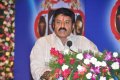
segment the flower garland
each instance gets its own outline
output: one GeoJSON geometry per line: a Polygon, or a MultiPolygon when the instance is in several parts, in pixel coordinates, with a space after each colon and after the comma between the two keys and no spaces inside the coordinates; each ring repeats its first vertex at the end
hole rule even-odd
{"type": "Polygon", "coordinates": [[[50,73],[52,79],[57,80],[55,79],[60,80],[114,80],[115,77],[119,79],[118,80],[120,79],[120,55],[116,52],[113,53],[108,51],[103,52],[103,54],[96,54],[91,51],[87,51],[75,53],[76,52],[71,52],[68,50],[66,50],[62,52],[59,51],[54,48],[53,47],[50,51],[50,52],[53,57],[50,62],[49,65],[50,68],[52,69],[51,74],[50,73]]]}
{"type": "MultiPolygon", "coordinates": [[[[60,2],[60,0],[43,0],[42,5],[41,6],[45,9],[51,9],[52,8],[54,4],[56,4],[60,2]]],[[[75,10],[79,9],[80,5],[80,4],[79,0],[61,0],[65,3],[68,3],[70,7],[70,8],[75,10]]]]}
{"type": "Polygon", "coordinates": [[[15,25],[14,26],[15,19],[14,14],[15,14],[14,12],[15,8],[15,4],[14,0],[0,0],[0,80],[12,80],[14,78],[13,73],[13,69],[14,61],[13,63],[14,57],[14,44],[15,46],[14,41],[15,25]]]}

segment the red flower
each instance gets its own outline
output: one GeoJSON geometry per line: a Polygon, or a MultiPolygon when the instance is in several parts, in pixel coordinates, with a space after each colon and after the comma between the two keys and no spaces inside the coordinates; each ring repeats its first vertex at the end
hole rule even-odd
{"type": "Polygon", "coordinates": [[[79,78],[79,76],[78,72],[75,72],[73,78],[74,80],[75,78],[75,80],[79,78]]]}
{"type": "Polygon", "coordinates": [[[62,70],[58,68],[56,69],[55,70],[55,77],[58,78],[61,71],[62,70]]]}
{"type": "Polygon", "coordinates": [[[56,78],[59,78],[59,74],[57,72],[55,75],[56,78]]]}
{"type": "Polygon", "coordinates": [[[55,68],[55,73],[58,73],[62,70],[58,68],[56,70],[55,68]]]}
{"type": "Polygon", "coordinates": [[[62,0],[66,3],[70,3],[72,1],[70,0],[62,0]]]}
{"type": "Polygon", "coordinates": [[[66,78],[70,75],[71,71],[70,69],[64,69],[66,70],[62,71],[62,75],[65,79],[66,78]]]}
{"type": "Polygon", "coordinates": [[[12,55],[9,60],[12,61],[14,60],[14,57],[12,55]]]}
{"type": "Polygon", "coordinates": [[[59,51],[57,51],[59,50],[55,51],[54,55],[57,57],[59,56],[59,51]]]}
{"type": "Polygon", "coordinates": [[[2,66],[0,66],[0,70],[3,70],[5,68],[2,66]]]}
{"type": "Polygon", "coordinates": [[[60,58],[59,60],[58,58],[58,63],[61,65],[66,61],[62,58],[60,58]]]}
{"type": "Polygon", "coordinates": [[[55,51],[55,48],[51,48],[50,52],[51,54],[52,56],[55,51]]]}
{"type": "Polygon", "coordinates": [[[50,2],[54,4],[58,2],[58,0],[57,1],[55,0],[50,0],[50,2]]]}
{"type": "Polygon", "coordinates": [[[70,59],[70,64],[74,64],[75,63],[75,59],[73,58],[70,59]]]}
{"type": "Polygon", "coordinates": [[[5,61],[6,59],[6,57],[4,55],[1,57],[0,58],[1,61],[5,61]]]}
{"type": "Polygon", "coordinates": [[[59,55],[59,51],[57,50],[54,49],[56,48],[51,48],[50,53],[52,55],[58,57],[59,55]]]}
{"type": "Polygon", "coordinates": [[[63,58],[63,54],[61,53],[60,52],[58,57],[60,58],[63,58]]]}
{"type": "Polygon", "coordinates": [[[104,73],[105,73],[109,70],[107,68],[103,68],[102,71],[104,73]]]}

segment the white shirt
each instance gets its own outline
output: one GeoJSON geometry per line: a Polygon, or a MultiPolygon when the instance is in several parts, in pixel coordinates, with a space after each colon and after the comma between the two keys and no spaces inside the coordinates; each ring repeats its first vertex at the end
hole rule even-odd
{"type": "MultiPolygon", "coordinates": [[[[52,56],[50,54],[50,49],[54,47],[57,50],[62,51],[69,48],[69,47],[65,44],[64,46],[61,41],[55,34],[56,33],[51,33],[53,34],[48,35],[37,40],[31,52],[30,56],[30,60],[31,64],[30,63],[31,68],[31,72],[34,80],[40,80],[40,76],[47,70],[49,70],[49,68],[48,64],[52,56]]],[[[83,50],[81,51],[87,50],[91,50],[97,52],[98,52],[98,50],[96,46],[89,40],[83,36],[79,36],[71,34],[69,37],[66,38],[71,41],[72,41],[72,46],[70,48],[71,49],[74,51],[83,50]]]]}

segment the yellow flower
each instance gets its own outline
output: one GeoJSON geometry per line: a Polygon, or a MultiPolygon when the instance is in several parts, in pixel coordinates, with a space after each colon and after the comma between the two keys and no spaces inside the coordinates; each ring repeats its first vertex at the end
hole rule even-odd
{"type": "Polygon", "coordinates": [[[14,66],[12,65],[14,64],[12,60],[10,63],[10,66],[14,66]]]}
{"type": "Polygon", "coordinates": [[[10,41],[10,38],[8,37],[6,37],[6,41],[10,41]]]}
{"type": "Polygon", "coordinates": [[[6,56],[10,56],[10,52],[6,52],[6,56]]]}
{"type": "Polygon", "coordinates": [[[10,69],[11,68],[6,68],[6,72],[7,70],[9,73],[10,69]]]}
{"type": "Polygon", "coordinates": [[[10,72],[8,75],[9,75],[9,77],[13,78],[13,73],[10,72]]]}

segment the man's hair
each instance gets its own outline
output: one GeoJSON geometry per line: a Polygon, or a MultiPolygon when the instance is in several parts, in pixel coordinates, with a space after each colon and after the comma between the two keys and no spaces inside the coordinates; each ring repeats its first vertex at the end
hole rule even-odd
{"type": "Polygon", "coordinates": [[[45,23],[46,25],[45,17],[44,16],[40,16],[39,23],[40,24],[41,23],[45,23]]]}
{"type": "Polygon", "coordinates": [[[76,21],[79,21],[77,20],[82,21],[82,18],[79,14],[76,19],[76,21]]]}
{"type": "Polygon", "coordinates": [[[67,8],[60,8],[56,9],[53,15],[53,22],[51,23],[54,23],[55,19],[59,14],[64,14],[62,15],[69,16],[71,19],[73,24],[74,22],[75,24],[75,15],[73,11],[67,8]]]}

